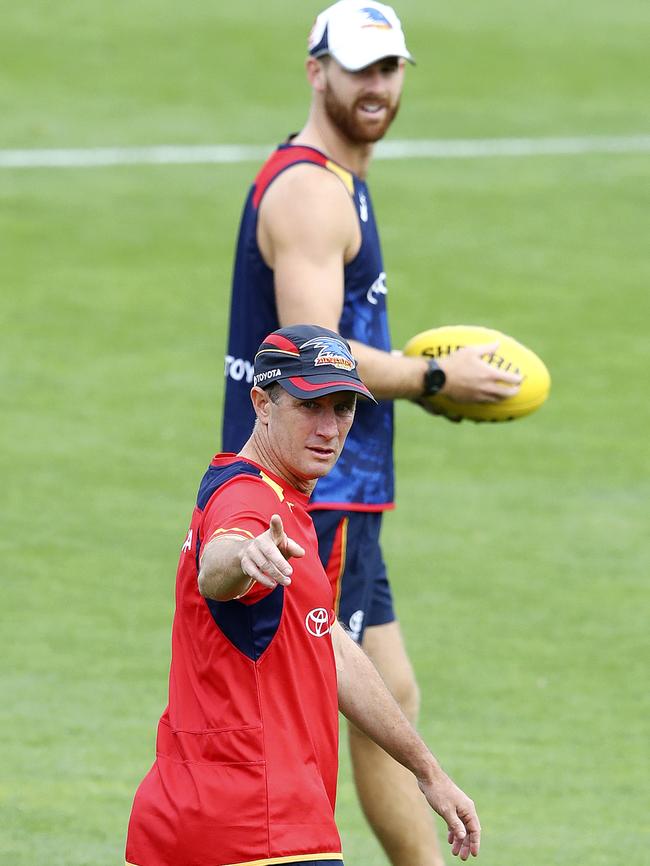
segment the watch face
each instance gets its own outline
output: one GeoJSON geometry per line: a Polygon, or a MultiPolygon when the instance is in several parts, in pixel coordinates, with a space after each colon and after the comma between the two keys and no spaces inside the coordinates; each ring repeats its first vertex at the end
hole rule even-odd
{"type": "Polygon", "coordinates": [[[429,369],[425,375],[425,396],[431,396],[437,394],[444,385],[446,381],[446,376],[443,370],[438,366],[436,362],[430,362],[429,369]]]}

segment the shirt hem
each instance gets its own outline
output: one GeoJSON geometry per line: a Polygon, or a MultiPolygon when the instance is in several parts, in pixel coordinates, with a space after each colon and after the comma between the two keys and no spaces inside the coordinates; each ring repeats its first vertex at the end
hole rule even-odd
{"type": "MultiPolygon", "coordinates": [[[[293,863],[303,863],[307,861],[338,860],[342,862],[343,856],[341,852],[322,852],[324,853],[306,854],[299,854],[273,858],[267,858],[245,861],[239,861],[238,863],[228,864],[226,866],[281,866],[281,864],[285,864],[289,866],[293,863]]],[[[125,860],[125,866],[137,866],[139,865],[125,860]]]]}
{"type": "Polygon", "coordinates": [[[374,504],[350,502],[326,502],[313,502],[308,504],[307,509],[308,512],[319,510],[333,510],[363,512],[380,512],[395,509],[395,503],[391,502],[374,504]]]}
{"type": "Polygon", "coordinates": [[[274,858],[266,858],[250,861],[246,861],[230,864],[226,864],[226,866],[279,866],[279,864],[285,864],[288,866],[293,863],[302,863],[306,861],[335,860],[343,860],[342,853],[323,852],[325,853],[305,854],[299,854],[274,858]]]}

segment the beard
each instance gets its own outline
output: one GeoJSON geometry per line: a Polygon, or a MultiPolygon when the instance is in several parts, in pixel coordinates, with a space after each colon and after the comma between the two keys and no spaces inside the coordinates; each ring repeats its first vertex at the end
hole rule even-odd
{"type": "MultiPolygon", "coordinates": [[[[373,122],[358,115],[357,110],[368,98],[361,96],[350,106],[345,105],[337,96],[328,80],[324,95],[324,105],[326,113],[329,119],[342,135],[349,141],[355,144],[370,144],[378,141],[384,136],[397,114],[400,104],[399,98],[392,106],[387,99],[381,101],[381,105],[387,109],[384,119],[380,122],[373,122]]],[[[374,96],[372,102],[377,101],[374,96]]]]}

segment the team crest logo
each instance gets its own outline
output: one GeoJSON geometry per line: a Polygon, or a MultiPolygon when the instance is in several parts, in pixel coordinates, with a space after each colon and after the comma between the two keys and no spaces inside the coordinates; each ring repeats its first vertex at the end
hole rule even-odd
{"type": "Polygon", "coordinates": [[[320,637],[324,636],[330,632],[331,628],[328,611],[324,608],[315,608],[308,613],[305,619],[305,625],[308,632],[315,637],[320,637]]]}
{"type": "Polygon", "coordinates": [[[301,348],[310,347],[320,350],[314,361],[314,366],[319,367],[325,365],[330,365],[342,370],[351,371],[356,367],[356,363],[349,350],[342,342],[333,338],[317,338],[307,341],[301,348]]]}
{"type": "Polygon", "coordinates": [[[370,304],[376,305],[379,303],[378,296],[387,294],[386,279],[386,272],[381,272],[377,278],[369,288],[367,294],[367,299],[370,304]]]}
{"type": "Polygon", "coordinates": [[[354,612],[349,619],[349,634],[355,642],[358,642],[361,634],[364,616],[364,611],[360,609],[354,612]]]}
{"type": "Polygon", "coordinates": [[[362,28],[373,27],[371,28],[386,29],[392,29],[392,25],[384,15],[378,10],[372,7],[362,7],[359,11],[364,17],[366,23],[361,24],[362,28]]]}
{"type": "Polygon", "coordinates": [[[359,198],[359,211],[360,219],[364,222],[368,222],[369,215],[368,208],[367,199],[364,193],[360,191],[359,198]]]}
{"type": "Polygon", "coordinates": [[[187,535],[181,550],[182,553],[188,552],[191,550],[193,537],[193,530],[191,527],[188,531],[187,535]]]}

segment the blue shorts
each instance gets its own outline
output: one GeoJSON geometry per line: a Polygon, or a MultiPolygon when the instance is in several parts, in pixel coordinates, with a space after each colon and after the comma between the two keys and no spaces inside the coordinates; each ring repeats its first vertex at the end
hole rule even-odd
{"type": "Polygon", "coordinates": [[[385,624],[396,620],[393,601],[379,542],[382,517],[382,512],[362,512],[323,509],[311,511],[319,542],[319,555],[332,585],[335,602],[335,611],[339,619],[355,641],[361,642],[366,627],[385,624]]]}

